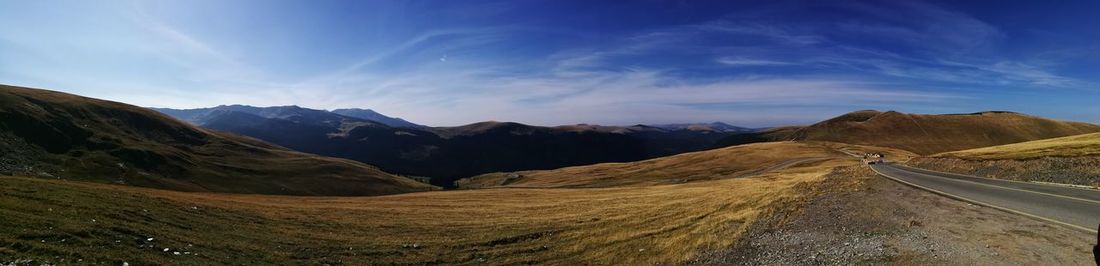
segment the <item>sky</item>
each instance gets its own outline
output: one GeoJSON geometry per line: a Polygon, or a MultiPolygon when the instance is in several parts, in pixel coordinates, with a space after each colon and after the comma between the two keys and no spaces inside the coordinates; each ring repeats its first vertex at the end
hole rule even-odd
{"type": "Polygon", "coordinates": [[[344,1],[340,0],[34,1],[0,0],[0,83],[48,89],[149,107],[194,108],[231,104],[264,106],[293,105],[319,109],[364,108],[432,126],[450,126],[490,120],[546,125],[585,123],[616,125],[721,121],[741,126],[760,127],[810,123],[855,110],[870,109],[937,114],[1003,110],[1067,120],[1100,123],[1100,5],[1100,1],[1064,1],[1046,6],[1043,1],[613,1],[344,1]]]}

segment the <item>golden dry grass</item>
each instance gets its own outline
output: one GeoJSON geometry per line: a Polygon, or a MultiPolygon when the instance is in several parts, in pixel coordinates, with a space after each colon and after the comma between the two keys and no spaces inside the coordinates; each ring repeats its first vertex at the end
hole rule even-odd
{"type": "Polygon", "coordinates": [[[714,180],[751,175],[770,167],[787,166],[791,164],[807,163],[812,159],[837,158],[846,156],[820,143],[784,142],[768,142],[735,146],[712,150],[688,153],[635,162],[619,163],[606,163],[549,170],[521,171],[517,179],[513,173],[490,173],[457,181],[459,188],[512,187],[546,188],[553,187],[594,187],[645,186],[682,183],[694,181],[714,180]]]}
{"type": "Polygon", "coordinates": [[[26,257],[54,260],[61,258],[110,263],[205,264],[331,263],[356,264],[501,264],[614,264],[631,265],[685,262],[700,251],[730,246],[750,223],[779,203],[801,199],[798,187],[817,183],[832,167],[855,164],[853,160],[837,159],[816,162],[751,177],[681,184],[636,187],[551,189],[514,188],[416,193],[374,197],[303,197],[191,193],[99,184],[20,178],[0,178],[0,259],[26,257]],[[159,251],[161,247],[194,253],[189,257],[159,251]],[[139,247],[145,237],[155,237],[156,248],[139,247]]]}
{"type": "Polygon", "coordinates": [[[918,154],[904,150],[895,148],[871,146],[832,142],[812,141],[805,142],[823,146],[835,150],[841,151],[851,155],[861,156],[865,154],[874,153],[884,154],[890,161],[903,161],[920,156],[918,154]]]}
{"type": "Polygon", "coordinates": [[[952,157],[968,159],[988,160],[1005,159],[1017,159],[1017,160],[1038,158],[1043,157],[1067,157],[1100,156],[1100,133],[1094,133],[1064,137],[997,146],[945,153],[934,155],[937,157],[952,157]]]}

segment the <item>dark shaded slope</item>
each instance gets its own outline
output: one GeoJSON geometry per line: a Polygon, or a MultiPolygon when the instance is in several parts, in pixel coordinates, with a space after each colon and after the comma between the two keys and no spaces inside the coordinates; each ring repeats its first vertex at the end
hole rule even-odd
{"type": "Polygon", "coordinates": [[[454,179],[492,172],[543,169],[607,162],[619,162],[645,159],[712,148],[718,140],[745,129],[720,123],[667,125],[670,129],[640,125],[628,127],[581,125],[550,127],[531,126],[517,123],[489,121],[454,127],[422,127],[399,119],[385,117],[371,110],[357,109],[339,109],[332,112],[291,106],[273,107],[256,107],[237,105],[228,105],[211,108],[184,110],[162,109],[157,110],[203,127],[245,135],[304,152],[350,159],[378,166],[388,172],[416,176],[432,177],[432,184],[451,186],[454,179]]]}
{"type": "Polygon", "coordinates": [[[716,147],[725,147],[746,144],[762,142],[780,141],[793,140],[793,134],[804,127],[802,126],[788,126],[786,127],[780,127],[772,128],[755,132],[743,133],[734,134],[723,138],[717,141],[716,147]]]}
{"type": "Polygon", "coordinates": [[[56,92],[0,85],[0,149],[10,151],[0,155],[0,173],[28,175],[124,184],[187,191],[309,195],[376,195],[428,190],[432,187],[408,179],[388,174],[368,165],[348,160],[323,157],[292,151],[249,138],[204,130],[177,121],[157,112],[143,108],[56,92]]]}
{"type": "Polygon", "coordinates": [[[392,127],[399,127],[419,129],[425,129],[429,127],[409,122],[403,119],[395,117],[389,117],[369,109],[349,108],[351,109],[336,109],[330,112],[350,117],[379,122],[392,127]]]}
{"type": "Polygon", "coordinates": [[[488,122],[450,128],[434,128],[432,132],[406,128],[395,128],[351,118],[346,119],[336,126],[322,125],[280,119],[266,118],[234,111],[209,120],[204,127],[247,135],[300,151],[351,159],[379,166],[387,172],[432,177],[435,185],[450,186],[454,179],[489,172],[555,168],[563,166],[646,159],[651,155],[639,139],[616,133],[590,131],[576,132],[511,123],[488,122]]]}

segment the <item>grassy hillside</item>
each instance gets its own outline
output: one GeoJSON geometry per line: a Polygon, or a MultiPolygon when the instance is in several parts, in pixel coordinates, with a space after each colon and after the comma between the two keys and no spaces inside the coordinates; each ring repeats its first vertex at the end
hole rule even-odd
{"type": "Polygon", "coordinates": [[[1051,182],[1093,186],[1100,186],[1100,133],[1095,133],[1034,141],[938,154],[913,160],[909,164],[919,167],[951,172],[1014,180],[1051,182]]]}
{"type": "Polygon", "coordinates": [[[1000,159],[1031,159],[1043,157],[1069,157],[1092,156],[1100,156],[1100,133],[1094,133],[1034,141],[982,148],[937,154],[936,157],[952,157],[981,160],[1000,159]]]}
{"type": "MultiPolygon", "coordinates": [[[[898,148],[924,155],[1052,138],[1082,134],[1100,132],[1100,126],[1086,123],[1059,121],[1010,112],[986,112],[967,114],[928,115],[893,112],[882,112],[869,110],[853,112],[808,126],[795,129],[789,128],[755,136],[763,140],[802,140],[827,141],[876,146],[898,148]]],[[[739,142],[733,141],[726,141],[735,144],[739,142]]]]}
{"type": "Polygon", "coordinates": [[[376,195],[431,190],[430,186],[383,172],[374,167],[349,160],[330,158],[296,152],[249,138],[197,128],[148,109],[51,91],[7,86],[0,86],[0,156],[0,174],[37,176],[49,178],[81,180],[188,191],[307,195],[376,195]]]}
{"type": "Polygon", "coordinates": [[[192,193],[80,182],[6,177],[0,178],[0,262],[31,258],[39,262],[94,263],[142,265],[151,264],[213,265],[232,264],[568,264],[612,264],[635,265],[684,262],[702,251],[730,246],[751,223],[783,203],[801,200],[800,189],[818,182],[834,166],[855,164],[847,159],[822,162],[744,178],[661,186],[580,189],[495,189],[431,192],[372,197],[301,197],[192,193]]]}
{"type": "Polygon", "coordinates": [[[843,158],[844,155],[820,144],[789,142],[773,142],[744,145],[676,155],[641,161],[625,163],[607,163],[547,170],[525,171],[510,173],[493,173],[476,176],[458,181],[459,188],[508,187],[593,187],[638,186],[661,184],[673,184],[694,181],[723,179],[751,175],[763,169],[793,164],[811,164],[827,158],[843,158]]]}

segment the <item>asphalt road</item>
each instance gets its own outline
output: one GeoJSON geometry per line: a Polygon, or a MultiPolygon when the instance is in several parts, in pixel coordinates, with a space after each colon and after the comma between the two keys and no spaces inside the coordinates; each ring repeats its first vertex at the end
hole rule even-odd
{"type": "Polygon", "coordinates": [[[950,197],[1012,212],[1085,231],[1095,233],[1100,222],[1100,191],[1070,187],[993,179],[938,172],[890,164],[877,164],[870,166],[879,174],[903,183],[950,197]]]}

